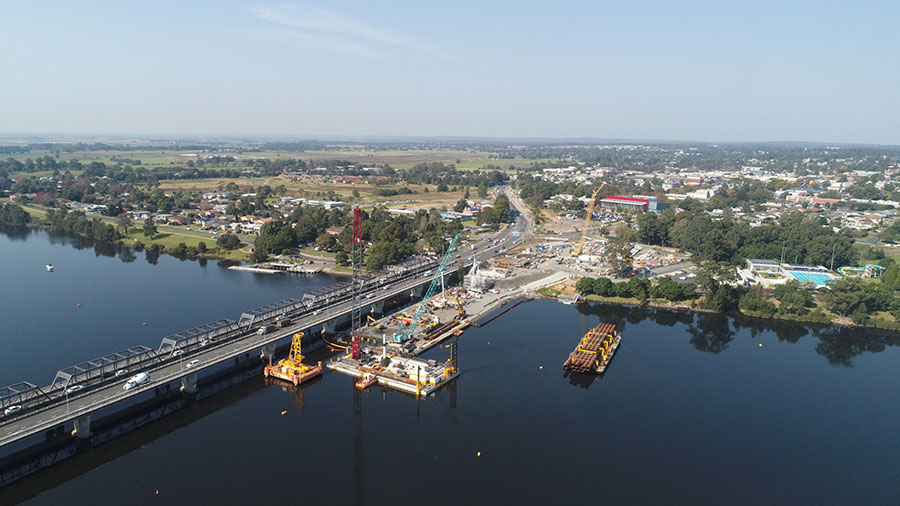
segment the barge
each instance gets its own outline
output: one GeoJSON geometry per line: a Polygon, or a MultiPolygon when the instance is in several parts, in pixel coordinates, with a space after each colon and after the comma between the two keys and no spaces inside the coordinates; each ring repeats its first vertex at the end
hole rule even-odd
{"type": "Polygon", "coordinates": [[[564,369],[580,373],[603,374],[613,357],[621,341],[621,337],[618,333],[614,324],[601,324],[590,330],[580,341],[563,365],[564,369]]]}
{"type": "Polygon", "coordinates": [[[436,391],[459,375],[456,363],[456,342],[450,344],[451,358],[445,362],[426,360],[398,355],[391,355],[384,353],[373,353],[371,349],[363,350],[359,359],[353,359],[351,354],[342,355],[329,362],[326,366],[330,369],[359,379],[356,384],[357,388],[364,389],[374,384],[378,384],[418,396],[426,396],[436,391]]]}

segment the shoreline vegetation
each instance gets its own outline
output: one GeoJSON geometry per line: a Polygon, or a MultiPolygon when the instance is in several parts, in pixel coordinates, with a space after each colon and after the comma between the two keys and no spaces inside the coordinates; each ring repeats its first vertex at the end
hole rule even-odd
{"type": "Polygon", "coordinates": [[[656,282],[632,278],[625,282],[614,282],[606,278],[585,278],[580,279],[574,288],[569,281],[537,290],[542,297],[564,300],[578,293],[580,301],[598,302],[613,305],[654,308],[682,312],[717,314],[736,314],[757,319],[790,321],[795,323],[895,331],[900,331],[896,306],[899,302],[886,292],[893,287],[879,288],[875,284],[886,284],[883,279],[878,281],[847,278],[841,280],[826,293],[818,293],[811,287],[802,283],[790,282],[773,290],[764,290],[757,288],[727,287],[737,293],[737,305],[727,304],[723,307],[715,307],[713,300],[717,294],[713,291],[699,289],[692,283],[676,283],[665,277],[656,282]],[[867,310],[866,301],[880,310],[867,310]],[[680,294],[672,285],[682,286],[680,294]]]}
{"type": "MultiPolygon", "coordinates": [[[[69,235],[75,238],[92,241],[101,248],[112,252],[124,247],[137,252],[145,252],[149,261],[155,264],[159,255],[168,254],[180,260],[187,260],[231,262],[237,265],[246,262],[251,265],[249,243],[244,243],[234,234],[222,234],[217,240],[210,238],[207,242],[201,234],[182,233],[178,231],[160,231],[143,223],[136,225],[122,224],[113,219],[88,216],[80,211],[67,211],[50,208],[42,209],[35,205],[23,206],[16,203],[0,203],[0,226],[10,228],[46,230],[69,235]]],[[[336,264],[331,258],[331,263],[322,269],[321,273],[338,276],[347,276],[350,269],[336,264]]],[[[311,260],[317,252],[302,251],[304,257],[311,260]]],[[[328,255],[321,255],[321,261],[326,264],[330,261],[328,255]]]]}

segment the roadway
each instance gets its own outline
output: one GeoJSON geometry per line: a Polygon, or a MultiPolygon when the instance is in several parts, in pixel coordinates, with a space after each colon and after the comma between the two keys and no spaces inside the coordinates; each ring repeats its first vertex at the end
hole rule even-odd
{"type": "MultiPolygon", "coordinates": [[[[314,306],[301,310],[295,315],[290,315],[291,325],[263,334],[256,333],[257,323],[272,325],[274,317],[267,321],[253,323],[243,334],[227,340],[222,340],[183,354],[176,359],[166,357],[160,365],[144,370],[150,377],[149,381],[126,391],[123,384],[138,370],[134,370],[119,378],[110,379],[100,385],[87,388],[72,395],[56,392],[54,402],[37,407],[25,405],[23,411],[4,418],[0,425],[0,447],[25,437],[51,429],[82,416],[159,387],[248,353],[257,353],[266,345],[288,338],[296,332],[308,330],[351,312],[353,300],[345,299],[320,307],[314,306]],[[185,364],[194,360],[200,361],[196,367],[187,368],[185,364]]],[[[530,237],[529,222],[520,212],[514,223],[490,237],[485,237],[470,245],[459,248],[448,266],[448,272],[477,258],[484,259],[500,253],[530,237]],[[512,237],[513,232],[519,232],[519,237],[512,237]]],[[[377,286],[367,292],[362,304],[363,308],[399,296],[431,281],[435,273],[427,271],[386,286],[377,286]]]]}

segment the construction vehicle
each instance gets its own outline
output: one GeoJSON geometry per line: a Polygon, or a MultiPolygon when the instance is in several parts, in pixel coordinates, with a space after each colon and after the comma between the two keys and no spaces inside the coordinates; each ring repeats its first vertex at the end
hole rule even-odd
{"type": "Polygon", "coordinates": [[[386,327],[382,324],[378,323],[379,322],[370,315],[366,315],[367,317],[367,323],[371,323],[376,329],[383,329],[386,327]]]}
{"type": "Polygon", "coordinates": [[[294,333],[288,358],[284,359],[273,365],[269,365],[265,367],[264,372],[265,377],[272,377],[291,382],[294,386],[322,374],[322,364],[320,360],[316,366],[311,366],[303,363],[302,344],[303,332],[294,333]]]}
{"type": "Polygon", "coordinates": [[[600,187],[593,192],[591,199],[589,203],[579,243],[576,249],[572,250],[573,256],[577,256],[582,253],[593,213],[596,202],[596,197],[605,185],[603,182],[600,187]]]}
{"type": "Polygon", "coordinates": [[[455,298],[458,313],[457,314],[457,319],[461,319],[465,317],[466,313],[461,304],[458,294],[457,294],[455,298]]]}
{"type": "Polygon", "coordinates": [[[445,271],[449,264],[456,247],[459,238],[462,232],[460,232],[454,237],[449,246],[445,255],[439,265],[422,301],[419,305],[417,310],[408,327],[404,329],[401,324],[399,332],[395,332],[393,338],[396,342],[404,342],[413,336],[415,330],[426,308],[428,302],[434,296],[437,289],[440,284],[445,271]]]}

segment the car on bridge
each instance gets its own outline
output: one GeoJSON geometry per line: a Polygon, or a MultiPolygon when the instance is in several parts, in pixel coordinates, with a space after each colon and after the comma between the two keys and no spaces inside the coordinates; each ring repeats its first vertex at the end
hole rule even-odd
{"type": "Polygon", "coordinates": [[[66,389],[66,394],[70,395],[78,392],[84,389],[84,385],[74,385],[66,389]]]}
{"type": "Polygon", "coordinates": [[[188,368],[192,368],[196,366],[200,363],[200,360],[195,359],[187,363],[186,367],[188,368]]]}
{"type": "Polygon", "coordinates": [[[4,416],[9,416],[19,412],[23,409],[21,405],[12,405],[5,409],[4,414],[4,416]]]}

